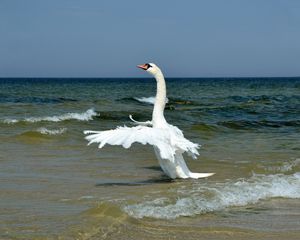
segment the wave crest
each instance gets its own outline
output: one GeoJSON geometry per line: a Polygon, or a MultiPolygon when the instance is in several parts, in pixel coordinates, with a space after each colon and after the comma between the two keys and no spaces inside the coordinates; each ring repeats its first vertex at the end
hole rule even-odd
{"type": "Polygon", "coordinates": [[[134,99],[140,102],[144,103],[153,104],[154,106],[155,102],[155,97],[145,97],[137,98],[139,97],[134,97],[134,99]]]}
{"type": "MultiPolygon", "coordinates": [[[[154,106],[155,102],[155,99],[157,99],[153,96],[154,97],[140,97],[142,98],[134,97],[133,99],[143,103],[153,104],[154,106]]],[[[166,103],[170,102],[169,101],[168,97],[167,99],[166,97],[166,103]]]]}
{"type": "Polygon", "coordinates": [[[164,198],[160,198],[142,203],[124,206],[123,210],[130,215],[136,218],[148,217],[162,219],[174,219],[183,216],[189,216],[222,210],[228,207],[243,206],[256,203],[260,200],[276,197],[295,198],[300,198],[300,190],[299,186],[300,182],[300,173],[296,173],[292,175],[275,174],[277,175],[253,175],[249,180],[240,180],[234,183],[230,183],[216,184],[212,187],[206,185],[202,186],[197,185],[196,188],[191,191],[186,192],[185,195],[178,199],[174,202],[170,199],[164,198]]]}
{"type": "Polygon", "coordinates": [[[52,122],[58,122],[68,120],[88,121],[93,119],[94,116],[98,116],[97,112],[93,109],[89,109],[85,112],[81,113],[68,113],[60,115],[55,116],[37,117],[32,117],[21,119],[5,119],[1,122],[8,124],[14,124],[20,122],[25,122],[32,123],[45,121],[52,122]]]}

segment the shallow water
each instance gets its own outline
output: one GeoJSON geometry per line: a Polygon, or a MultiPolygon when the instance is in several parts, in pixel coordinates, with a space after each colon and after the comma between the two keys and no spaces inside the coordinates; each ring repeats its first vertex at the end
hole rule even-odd
{"type": "Polygon", "coordinates": [[[273,79],[167,79],[168,95],[169,100],[165,113],[167,120],[182,129],[187,138],[202,145],[199,160],[186,159],[190,168],[194,172],[216,172],[216,176],[200,180],[170,180],[161,172],[151,146],[135,145],[129,149],[109,146],[99,150],[95,144],[87,147],[82,130],[105,130],[120,125],[132,126],[127,115],[132,114],[135,119],[141,121],[150,120],[152,110],[151,99],[155,94],[155,82],[151,79],[0,79],[0,182],[0,239],[219,239],[299,239],[300,235],[300,84],[300,79],[277,78],[273,79]]]}

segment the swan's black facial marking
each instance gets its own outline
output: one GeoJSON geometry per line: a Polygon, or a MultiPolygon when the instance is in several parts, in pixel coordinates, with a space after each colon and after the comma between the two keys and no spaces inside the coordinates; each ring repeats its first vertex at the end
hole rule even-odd
{"type": "Polygon", "coordinates": [[[148,63],[145,64],[146,70],[147,70],[151,67],[153,67],[148,63]]]}
{"type": "Polygon", "coordinates": [[[148,63],[140,65],[137,65],[137,67],[147,71],[150,67],[154,67],[150,64],[148,63]]]}

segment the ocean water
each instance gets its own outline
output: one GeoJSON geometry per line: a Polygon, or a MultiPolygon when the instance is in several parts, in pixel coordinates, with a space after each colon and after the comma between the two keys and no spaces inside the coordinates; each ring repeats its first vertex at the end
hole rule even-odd
{"type": "Polygon", "coordinates": [[[125,125],[132,126],[128,117],[131,113],[137,121],[150,121],[156,88],[155,80],[150,79],[0,79],[0,239],[290,239],[300,239],[300,78],[206,79],[167,79],[168,102],[165,112],[166,121],[182,129],[187,138],[202,145],[199,158],[195,160],[185,157],[190,169],[195,172],[216,172],[213,177],[197,180],[169,180],[161,171],[151,146],[135,144],[128,150],[113,145],[98,149],[96,144],[88,146],[82,130],[105,130],[125,125]]]}

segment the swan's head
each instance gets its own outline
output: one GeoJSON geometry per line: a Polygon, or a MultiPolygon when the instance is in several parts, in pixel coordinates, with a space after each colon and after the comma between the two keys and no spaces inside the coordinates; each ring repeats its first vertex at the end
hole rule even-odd
{"type": "Polygon", "coordinates": [[[155,76],[157,73],[161,73],[161,71],[159,67],[153,63],[145,63],[147,64],[137,65],[137,67],[142,69],[155,76]]]}

